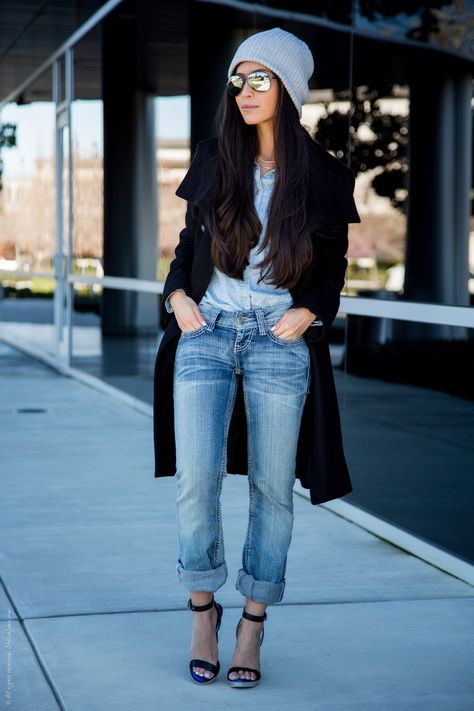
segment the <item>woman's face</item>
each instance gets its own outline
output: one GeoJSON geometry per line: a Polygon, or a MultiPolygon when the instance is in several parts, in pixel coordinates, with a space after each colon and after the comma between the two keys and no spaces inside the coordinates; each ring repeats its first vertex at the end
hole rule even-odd
{"type": "MultiPolygon", "coordinates": [[[[254,90],[245,82],[243,89],[235,98],[238,107],[245,122],[249,125],[257,125],[268,121],[272,122],[276,110],[278,95],[278,80],[272,77],[270,89],[264,92],[254,90]]],[[[236,73],[240,74],[246,77],[249,73],[258,69],[263,69],[269,72],[274,77],[274,73],[267,67],[259,63],[248,61],[244,61],[239,64],[236,69],[236,73]]]]}

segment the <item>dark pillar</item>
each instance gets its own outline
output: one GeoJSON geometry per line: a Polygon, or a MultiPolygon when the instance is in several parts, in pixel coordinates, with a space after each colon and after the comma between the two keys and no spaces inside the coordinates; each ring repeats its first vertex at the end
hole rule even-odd
{"type": "MultiPolygon", "coordinates": [[[[463,306],[469,305],[468,276],[468,251],[472,149],[471,75],[456,75],[423,67],[423,71],[414,77],[410,84],[409,151],[409,184],[407,238],[405,269],[404,299],[425,302],[463,306]]],[[[397,336],[437,339],[459,338],[464,329],[434,324],[420,324],[409,322],[396,322],[397,336]]]]}
{"type": "Polygon", "coordinates": [[[228,65],[239,44],[252,30],[244,35],[233,29],[230,18],[225,19],[227,11],[216,6],[209,6],[199,3],[189,3],[189,89],[191,100],[191,155],[194,155],[195,146],[201,139],[217,135],[218,129],[215,120],[220,100],[225,89],[228,65]]]}
{"type": "MultiPolygon", "coordinates": [[[[141,86],[139,70],[144,59],[140,54],[140,34],[137,30],[135,13],[122,11],[121,5],[103,21],[102,69],[104,129],[104,272],[106,276],[117,276],[157,281],[157,195],[154,96],[141,86]]],[[[108,334],[136,335],[157,332],[159,295],[105,288],[103,293],[102,332],[108,334]]],[[[133,11],[134,3],[125,3],[133,11]]]]}

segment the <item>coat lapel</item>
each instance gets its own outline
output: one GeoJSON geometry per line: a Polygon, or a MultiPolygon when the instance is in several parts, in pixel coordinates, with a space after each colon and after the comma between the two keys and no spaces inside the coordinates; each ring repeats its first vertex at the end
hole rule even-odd
{"type": "MultiPolygon", "coordinates": [[[[310,144],[313,156],[308,206],[308,219],[311,229],[315,229],[324,224],[348,223],[361,221],[354,201],[353,192],[355,181],[355,175],[352,169],[337,159],[313,139],[310,144]]],[[[218,155],[218,138],[203,139],[198,145],[195,155],[187,172],[174,194],[196,205],[205,215],[209,210],[214,194],[218,155]]]]}

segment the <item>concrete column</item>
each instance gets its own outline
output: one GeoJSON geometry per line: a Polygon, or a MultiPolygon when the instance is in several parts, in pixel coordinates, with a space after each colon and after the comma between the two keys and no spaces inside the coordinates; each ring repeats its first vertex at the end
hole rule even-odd
{"type": "MultiPolygon", "coordinates": [[[[451,305],[469,305],[468,278],[468,249],[472,155],[472,142],[471,75],[458,76],[438,71],[427,71],[425,67],[410,83],[409,147],[409,186],[407,222],[407,241],[405,269],[404,299],[451,305]]],[[[467,337],[466,330],[447,326],[398,322],[394,324],[397,337],[439,339],[467,337]]]]}
{"type": "Polygon", "coordinates": [[[455,144],[454,148],[456,167],[454,178],[455,184],[454,203],[453,207],[454,215],[454,266],[455,270],[454,281],[454,298],[456,304],[468,306],[470,302],[470,296],[466,286],[469,275],[469,267],[468,260],[471,206],[470,201],[470,193],[474,175],[474,149],[473,140],[474,114],[472,106],[472,83],[473,77],[470,72],[456,78],[454,87],[455,129],[455,144]]]}
{"type": "Polygon", "coordinates": [[[215,6],[208,7],[200,3],[189,3],[189,89],[191,100],[191,154],[193,156],[196,144],[203,138],[217,135],[218,128],[215,122],[216,114],[226,84],[228,65],[240,42],[245,38],[243,34],[239,39],[239,33],[234,30],[230,18],[226,21],[217,14],[221,11],[215,6]]]}
{"type": "MultiPolygon", "coordinates": [[[[140,63],[143,59],[139,45],[140,40],[134,16],[114,11],[103,23],[102,75],[104,118],[104,271],[106,276],[119,276],[157,281],[157,194],[154,96],[140,86],[140,63]]],[[[159,295],[103,289],[102,333],[110,334],[137,335],[157,332],[159,295]]]]}

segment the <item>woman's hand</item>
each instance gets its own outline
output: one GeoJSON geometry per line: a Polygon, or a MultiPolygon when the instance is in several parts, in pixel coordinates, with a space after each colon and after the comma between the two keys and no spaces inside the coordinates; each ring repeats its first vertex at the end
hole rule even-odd
{"type": "Polygon", "coordinates": [[[179,328],[183,331],[190,331],[195,330],[206,324],[206,322],[199,310],[198,306],[194,300],[181,291],[176,291],[170,298],[169,302],[173,309],[179,328]]]}
{"type": "Polygon", "coordinates": [[[318,317],[305,307],[301,307],[297,308],[291,308],[287,310],[276,324],[271,327],[272,332],[278,337],[290,339],[296,339],[303,334],[312,322],[312,321],[318,317]]]}

